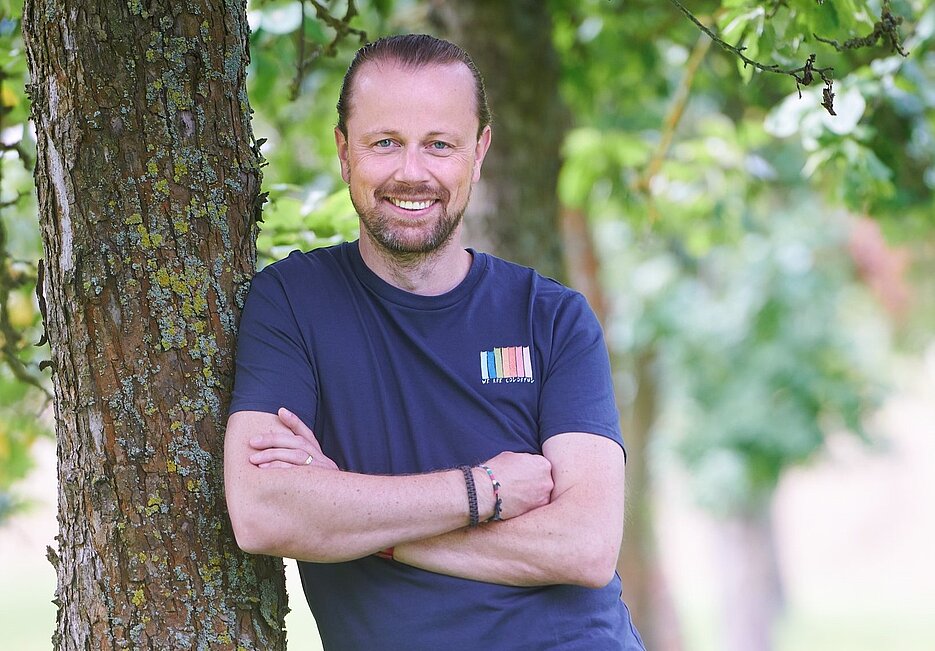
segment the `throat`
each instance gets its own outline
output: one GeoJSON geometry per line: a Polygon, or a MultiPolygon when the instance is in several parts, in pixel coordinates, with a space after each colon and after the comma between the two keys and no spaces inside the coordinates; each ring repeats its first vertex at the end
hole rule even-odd
{"type": "Polygon", "coordinates": [[[427,296],[441,295],[453,289],[464,280],[470,269],[473,258],[470,252],[456,246],[446,246],[424,253],[391,251],[381,247],[363,233],[359,243],[361,256],[367,266],[377,275],[387,283],[410,293],[427,296]]]}

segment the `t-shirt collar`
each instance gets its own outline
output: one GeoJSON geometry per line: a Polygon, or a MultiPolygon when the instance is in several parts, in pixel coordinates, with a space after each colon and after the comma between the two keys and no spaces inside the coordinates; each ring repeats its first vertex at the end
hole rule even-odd
{"type": "Polygon", "coordinates": [[[465,249],[472,255],[472,261],[468,273],[462,281],[449,291],[439,295],[427,296],[409,292],[388,283],[371,270],[363,260],[359,250],[359,240],[342,245],[357,279],[382,299],[410,308],[425,310],[443,309],[452,306],[467,296],[473,290],[487,266],[487,256],[470,248],[465,249]]]}

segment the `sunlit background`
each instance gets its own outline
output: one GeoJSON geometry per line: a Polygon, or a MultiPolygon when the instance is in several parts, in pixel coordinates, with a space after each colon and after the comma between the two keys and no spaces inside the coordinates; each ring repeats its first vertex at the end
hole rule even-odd
{"type": "MultiPolygon", "coordinates": [[[[822,87],[797,88],[792,78],[756,72],[713,44],[670,3],[553,0],[536,9],[549,12],[563,103],[570,117],[562,142],[558,197],[566,281],[585,292],[605,326],[629,452],[627,529],[620,569],[626,598],[653,651],[712,651],[771,648],[781,651],[929,651],[935,648],[935,129],[935,7],[927,0],[896,1],[907,57],[884,48],[838,56],[821,51],[835,63],[835,117],[822,108],[822,87]]],[[[37,368],[49,349],[31,346],[42,336],[32,288],[41,251],[31,179],[34,146],[27,120],[19,0],[0,0],[2,186],[0,200],[0,335],[5,363],[0,366],[0,619],[5,649],[47,651],[54,626],[55,574],[45,555],[55,536],[56,476],[48,375],[37,368]]],[[[265,139],[265,188],[270,194],[259,244],[262,265],[287,253],[356,237],[356,220],[333,156],[334,101],[355,41],[296,72],[296,31],[323,47],[334,33],[303,13],[297,1],[250,1],[252,36],[251,93],[256,137],[265,139]]],[[[881,2],[771,3],[727,1],[690,3],[699,16],[757,60],[795,64],[802,34],[865,34],[882,10],[881,2]]],[[[436,29],[441,3],[415,0],[361,1],[355,24],[372,35],[436,29]]],[[[320,648],[291,560],[286,569],[293,612],[286,619],[291,649],[320,648]]],[[[495,121],[494,148],[534,145],[498,140],[495,121]]],[[[504,177],[478,187],[480,200],[504,177]]],[[[485,248],[484,233],[472,233],[476,246],[485,248]]]]}

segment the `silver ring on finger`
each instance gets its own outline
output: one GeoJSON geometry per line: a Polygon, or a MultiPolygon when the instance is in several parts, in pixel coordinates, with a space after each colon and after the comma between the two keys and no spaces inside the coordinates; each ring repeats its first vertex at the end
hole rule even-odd
{"type": "Polygon", "coordinates": [[[307,465],[306,466],[311,464],[313,460],[313,456],[310,454],[308,454],[308,456],[303,465],[307,465]]]}

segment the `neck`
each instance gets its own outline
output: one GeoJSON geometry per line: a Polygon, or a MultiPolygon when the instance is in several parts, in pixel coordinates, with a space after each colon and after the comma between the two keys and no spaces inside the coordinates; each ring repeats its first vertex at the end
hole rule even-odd
{"type": "Polygon", "coordinates": [[[387,250],[372,240],[366,230],[362,229],[358,247],[364,263],[378,276],[386,282],[400,289],[419,295],[432,296],[443,294],[457,286],[468,274],[472,261],[472,255],[460,246],[460,233],[453,233],[451,238],[436,250],[426,253],[400,253],[387,250]]]}

